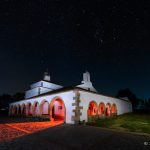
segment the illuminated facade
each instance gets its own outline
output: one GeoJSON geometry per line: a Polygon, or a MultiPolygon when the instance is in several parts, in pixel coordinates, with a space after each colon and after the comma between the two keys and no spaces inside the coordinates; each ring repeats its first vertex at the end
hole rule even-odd
{"type": "Polygon", "coordinates": [[[9,115],[12,116],[25,116],[32,117],[49,118],[51,122],[52,121],[59,120],[63,120],[65,123],[72,124],[78,123],[79,121],[83,121],[87,122],[99,117],[109,117],[114,115],[118,115],[130,112],[132,112],[132,105],[130,101],[126,99],[119,99],[112,97],[106,96],[99,93],[97,91],[93,86],[91,81],[90,80],[90,76],[89,72],[87,72],[83,74],[83,80],[80,85],[69,87],[64,87],[50,82],[50,76],[46,73],[44,76],[44,80],[38,81],[40,82],[35,83],[30,86],[30,90],[26,91],[25,95],[25,99],[17,102],[11,103],[9,107],[9,115]]]}

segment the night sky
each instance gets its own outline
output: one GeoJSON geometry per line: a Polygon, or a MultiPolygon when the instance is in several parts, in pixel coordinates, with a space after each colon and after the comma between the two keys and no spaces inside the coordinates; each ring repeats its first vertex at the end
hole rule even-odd
{"type": "Polygon", "coordinates": [[[30,84],[40,80],[43,78],[43,73],[48,69],[51,76],[51,81],[61,85],[68,86],[81,83],[82,77],[82,73],[88,70],[91,75],[91,79],[95,88],[100,92],[110,95],[116,95],[119,89],[129,88],[140,98],[150,98],[150,32],[150,1],[148,0],[139,1],[135,0],[88,0],[84,1],[50,0],[0,0],[0,70],[0,94],[6,93],[11,94],[23,91],[28,90],[30,84]]]}

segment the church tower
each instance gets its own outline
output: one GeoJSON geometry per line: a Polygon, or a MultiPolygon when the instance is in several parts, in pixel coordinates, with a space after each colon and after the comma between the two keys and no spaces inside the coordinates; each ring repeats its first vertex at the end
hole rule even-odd
{"type": "Polygon", "coordinates": [[[83,72],[83,80],[80,85],[75,86],[78,87],[91,91],[96,92],[98,91],[93,87],[91,80],[90,82],[90,74],[87,70],[84,74],[83,72]]]}
{"type": "Polygon", "coordinates": [[[50,75],[48,74],[48,70],[47,72],[44,72],[44,75],[43,80],[46,81],[50,81],[50,75]]]}
{"type": "Polygon", "coordinates": [[[90,80],[90,74],[87,70],[84,74],[83,72],[83,79],[82,83],[92,82],[90,80]]]}
{"type": "Polygon", "coordinates": [[[43,79],[37,82],[30,85],[30,89],[25,92],[25,99],[34,97],[35,96],[39,96],[41,94],[49,92],[55,90],[62,88],[63,86],[55,84],[56,83],[51,83],[50,75],[49,74],[47,70],[45,73],[44,71],[43,79]]]}

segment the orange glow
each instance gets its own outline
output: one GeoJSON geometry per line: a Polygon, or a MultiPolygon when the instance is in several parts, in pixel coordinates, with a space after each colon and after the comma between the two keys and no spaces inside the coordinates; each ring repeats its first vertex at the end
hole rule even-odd
{"type": "Polygon", "coordinates": [[[117,108],[115,104],[113,104],[112,107],[111,112],[113,113],[117,113],[117,108]]]}
{"type": "Polygon", "coordinates": [[[30,102],[28,105],[28,115],[31,116],[32,114],[32,106],[30,102]]]}
{"type": "Polygon", "coordinates": [[[51,102],[50,107],[50,120],[63,120],[64,122],[65,116],[65,108],[64,103],[60,98],[56,98],[58,99],[55,99],[51,102]]]}
{"type": "Polygon", "coordinates": [[[106,106],[106,110],[105,113],[106,111],[106,116],[110,116],[111,114],[111,105],[108,103],[106,106]]]}
{"type": "Polygon", "coordinates": [[[99,106],[98,110],[98,114],[101,115],[105,114],[105,107],[104,103],[100,103],[99,106]]]}
{"type": "Polygon", "coordinates": [[[97,104],[93,101],[91,102],[90,102],[88,110],[88,114],[89,116],[93,116],[97,114],[97,104]]]}
{"type": "Polygon", "coordinates": [[[0,143],[1,143],[13,140],[22,136],[23,136],[37,132],[54,126],[59,125],[63,123],[63,121],[44,122],[27,122],[15,123],[9,118],[10,119],[5,121],[10,123],[6,123],[0,124],[0,143]]]}

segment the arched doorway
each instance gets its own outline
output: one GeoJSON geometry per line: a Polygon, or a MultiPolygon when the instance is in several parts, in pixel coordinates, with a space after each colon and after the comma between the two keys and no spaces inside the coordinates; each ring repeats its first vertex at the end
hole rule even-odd
{"type": "Polygon", "coordinates": [[[111,107],[110,103],[108,103],[106,104],[106,108],[105,112],[106,116],[110,116],[111,114],[111,107]]]}
{"type": "Polygon", "coordinates": [[[32,116],[32,104],[30,103],[28,103],[28,116],[32,116]]]}
{"type": "Polygon", "coordinates": [[[111,110],[112,115],[117,115],[117,108],[116,104],[113,104],[111,110]]]}
{"type": "Polygon", "coordinates": [[[102,101],[99,105],[98,110],[98,115],[100,116],[104,116],[105,114],[105,105],[102,101]]]}
{"type": "Polygon", "coordinates": [[[24,103],[22,106],[22,115],[24,115],[25,117],[26,113],[26,105],[24,103]]]}
{"type": "Polygon", "coordinates": [[[14,115],[17,115],[18,114],[18,110],[16,104],[14,107],[14,115]]]}
{"type": "Polygon", "coordinates": [[[58,121],[62,121],[65,122],[65,115],[66,117],[65,111],[66,113],[65,105],[62,99],[60,98],[57,98],[53,99],[50,105],[50,120],[58,121]]]}
{"type": "Polygon", "coordinates": [[[22,106],[18,105],[18,115],[21,115],[21,107],[22,106]]]}
{"type": "Polygon", "coordinates": [[[14,109],[13,104],[10,108],[10,115],[14,115],[14,109]]]}
{"type": "Polygon", "coordinates": [[[97,103],[93,101],[89,103],[88,112],[88,116],[93,116],[97,115],[97,103]]]}
{"type": "Polygon", "coordinates": [[[40,110],[39,103],[37,102],[35,102],[33,106],[33,114],[36,116],[40,115],[40,110]]]}
{"type": "Polygon", "coordinates": [[[41,110],[41,114],[44,115],[49,115],[49,102],[45,100],[41,102],[40,106],[41,110]]]}

